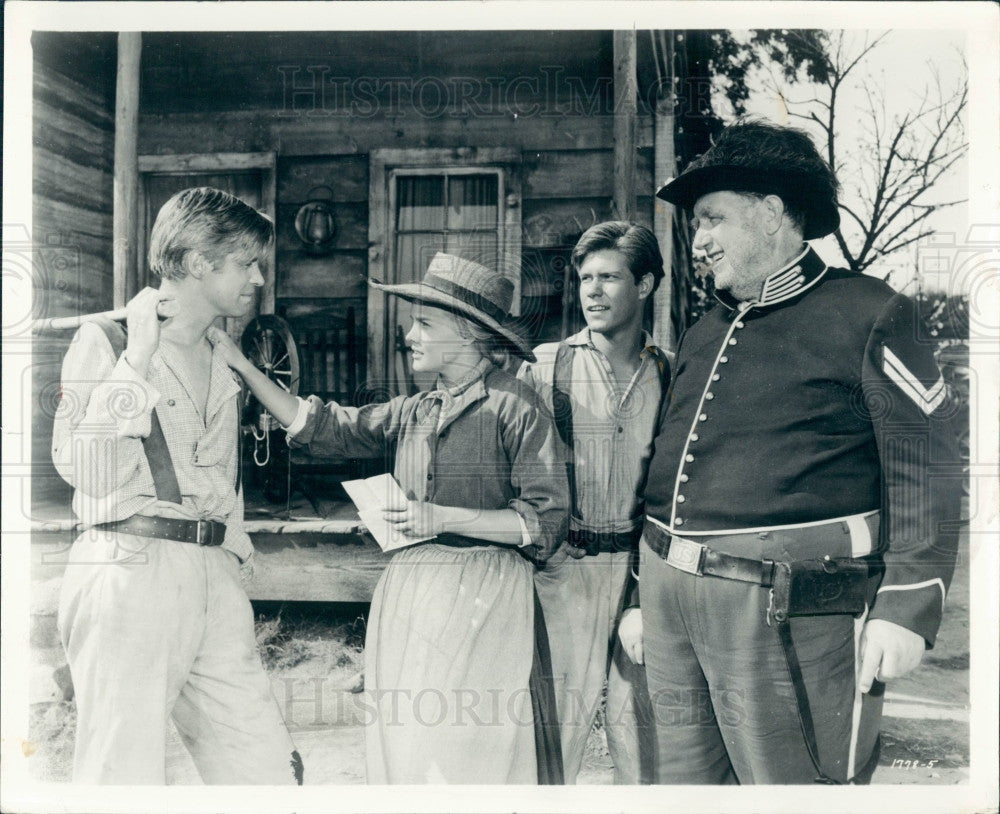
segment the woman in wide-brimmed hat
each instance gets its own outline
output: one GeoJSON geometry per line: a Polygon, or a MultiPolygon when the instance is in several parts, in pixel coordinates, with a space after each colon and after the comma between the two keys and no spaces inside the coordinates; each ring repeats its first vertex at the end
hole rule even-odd
{"type": "Polygon", "coordinates": [[[372,715],[366,734],[368,783],[533,783],[537,780],[533,717],[529,685],[533,653],[533,606],[532,559],[543,558],[564,538],[569,502],[565,470],[551,418],[532,391],[501,368],[508,353],[533,359],[528,344],[506,324],[514,293],[510,280],[474,262],[438,253],[420,283],[372,286],[410,302],[413,324],[406,336],[414,371],[437,374],[435,390],[359,408],[292,397],[251,366],[230,342],[231,365],[288,431],[291,443],[319,456],[340,458],[383,457],[395,449],[394,473],[408,500],[384,513],[388,522],[403,534],[428,540],[395,551],[375,590],[367,629],[365,682],[372,715]]]}

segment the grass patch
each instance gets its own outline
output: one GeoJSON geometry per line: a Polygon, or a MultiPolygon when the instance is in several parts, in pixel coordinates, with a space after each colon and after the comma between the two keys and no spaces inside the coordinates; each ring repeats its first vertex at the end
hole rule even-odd
{"type": "Polygon", "coordinates": [[[74,701],[59,701],[61,702],[35,704],[31,706],[29,720],[29,736],[34,752],[31,756],[31,772],[34,778],[41,781],[65,782],[71,779],[74,746],[77,718],[77,713],[74,701]]]}
{"type": "Polygon", "coordinates": [[[266,671],[273,677],[279,676],[300,679],[323,676],[340,685],[346,680],[352,687],[357,683],[364,664],[364,644],[366,629],[366,620],[363,613],[345,612],[346,608],[339,608],[341,613],[313,613],[311,608],[300,608],[294,603],[259,609],[255,627],[257,646],[266,671]]]}
{"type": "Polygon", "coordinates": [[[259,617],[255,625],[255,638],[264,668],[268,671],[291,668],[305,661],[310,655],[310,649],[301,636],[288,625],[284,623],[280,613],[273,618],[259,617]]]}

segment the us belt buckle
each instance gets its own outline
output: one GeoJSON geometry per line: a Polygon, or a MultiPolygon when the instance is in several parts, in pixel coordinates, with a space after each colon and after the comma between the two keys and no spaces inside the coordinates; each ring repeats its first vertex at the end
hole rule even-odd
{"type": "Polygon", "coordinates": [[[199,546],[211,546],[214,541],[214,528],[210,521],[202,520],[198,520],[196,527],[196,541],[199,546]]]}
{"type": "Polygon", "coordinates": [[[667,559],[667,563],[677,569],[695,575],[701,575],[707,546],[681,537],[672,536],[667,559]]]}

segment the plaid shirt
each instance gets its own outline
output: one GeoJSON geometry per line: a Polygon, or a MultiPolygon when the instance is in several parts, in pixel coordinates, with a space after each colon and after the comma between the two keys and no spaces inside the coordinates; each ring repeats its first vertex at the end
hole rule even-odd
{"type": "Polygon", "coordinates": [[[54,463],[61,476],[74,487],[73,509],[85,526],[121,520],[136,514],[188,519],[211,519],[226,523],[227,531],[223,546],[245,562],[254,550],[243,526],[243,494],[235,489],[238,448],[238,383],[220,354],[213,351],[207,409],[196,403],[181,348],[163,342],[153,354],[145,380],[127,364],[124,354],[116,361],[108,339],[97,325],[84,324],[74,339],[63,362],[61,399],[54,423],[52,454],[54,463]],[[151,413],[156,406],[182,496],[181,505],[158,500],[142,441],[150,433],[151,413]]]}

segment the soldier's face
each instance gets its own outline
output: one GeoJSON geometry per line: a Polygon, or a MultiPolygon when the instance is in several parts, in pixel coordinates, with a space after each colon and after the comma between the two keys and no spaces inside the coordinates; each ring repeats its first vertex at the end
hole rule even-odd
{"type": "Polygon", "coordinates": [[[694,250],[704,254],[710,264],[716,288],[729,291],[734,297],[742,300],[755,299],[759,294],[762,283],[775,269],[771,267],[771,255],[766,235],[761,224],[761,201],[754,197],[727,191],[717,191],[698,198],[693,211],[696,234],[692,245],[694,250]]]}

